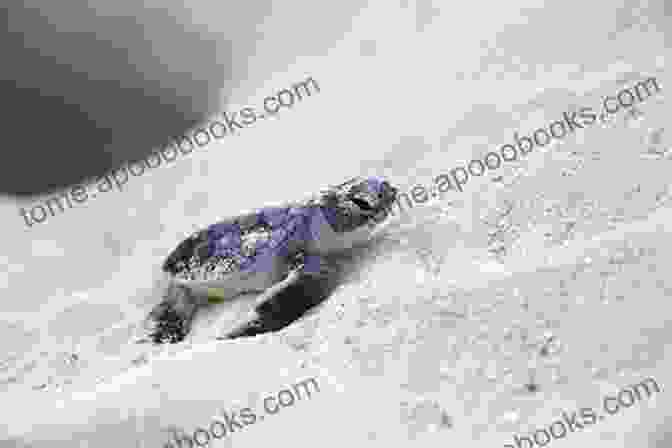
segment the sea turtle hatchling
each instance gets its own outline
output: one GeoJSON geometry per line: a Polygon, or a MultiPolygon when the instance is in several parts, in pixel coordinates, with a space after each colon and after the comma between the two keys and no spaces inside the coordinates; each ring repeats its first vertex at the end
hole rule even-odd
{"type": "Polygon", "coordinates": [[[324,299],[323,280],[331,274],[324,257],[331,254],[346,251],[369,240],[385,220],[398,190],[382,179],[357,177],[337,186],[333,186],[306,200],[273,207],[267,207],[222,221],[194,233],[179,244],[165,259],[161,269],[167,281],[162,302],[153,308],[146,321],[151,338],[155,343],[178,342],[184,339],[190,330],[192,320],[198,308],[209,302],[209,298],[230,299],[242,293],[267,291],[263,301],[255,307],[255,316],[222,338],[227,339],[279,330],[300,317],[307,310],[324,299]]]}

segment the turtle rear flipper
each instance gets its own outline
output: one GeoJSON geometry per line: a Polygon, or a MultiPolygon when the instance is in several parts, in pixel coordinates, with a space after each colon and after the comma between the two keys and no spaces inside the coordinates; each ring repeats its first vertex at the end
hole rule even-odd
{"type": "Polygon", "coordinates": [[[175,284],[171,284],[162,302],[152,309],[147,317],[144,327],[148,330],[150,339],[156,344],[168,342],[173,343],[181,342],[190,331],[192,322],[199,305],[188,288],[182,285],[175,284]]]}

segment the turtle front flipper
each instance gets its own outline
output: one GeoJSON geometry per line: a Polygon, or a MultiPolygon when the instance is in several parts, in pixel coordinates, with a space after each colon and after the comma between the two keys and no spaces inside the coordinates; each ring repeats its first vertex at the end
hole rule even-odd
{"type": "Polygon", "coordinates": [[[256,306],[254,316],[226,335],[216,339],[233,339],[241,337],[247,337],[265,333],[279,331],[300,318],[310,309],[326,300],[336,287],[339,281],[338,271],[334,267],[329,267],[325,260],[321,257],[309,255],[305,257],[303,267],[294,274],[292,279],[282,288],[277,289],[265,300],[256,306]]]}

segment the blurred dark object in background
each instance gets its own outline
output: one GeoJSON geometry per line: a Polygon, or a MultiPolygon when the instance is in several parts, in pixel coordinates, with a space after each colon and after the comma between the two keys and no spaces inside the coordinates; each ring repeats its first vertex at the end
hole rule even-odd
{"type": "Polygon", "coordinates": [[[0,39],[2,66],[0,73],[0,93],[2,100],[2,150],[0,164],[0,193],[23,195],[43,193],[102,174],[127,162],[141,159],[157,146],[167,143],[171,136],[181,133],[220,107],[220,90],[229,78],[229,47],[226,41],[193,24],[185,5],[168,0],[153,8],[142,2],[119,1],[113,2],[74,0],[58,1],[4,0],[0,15],[6,22],[1,24],[0,39]]]}

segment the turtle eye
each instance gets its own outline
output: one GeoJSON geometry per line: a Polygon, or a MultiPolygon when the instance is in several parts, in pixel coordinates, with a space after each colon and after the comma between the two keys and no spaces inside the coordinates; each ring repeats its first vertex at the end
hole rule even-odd
{"type": "Polygon", "coordinates": [[[356,198],[356,197],[351,199],[354,204],[355,204],[361,209],[368,212],[372,211],[375,209],[365,200],[360,198],[356,198]]]}

